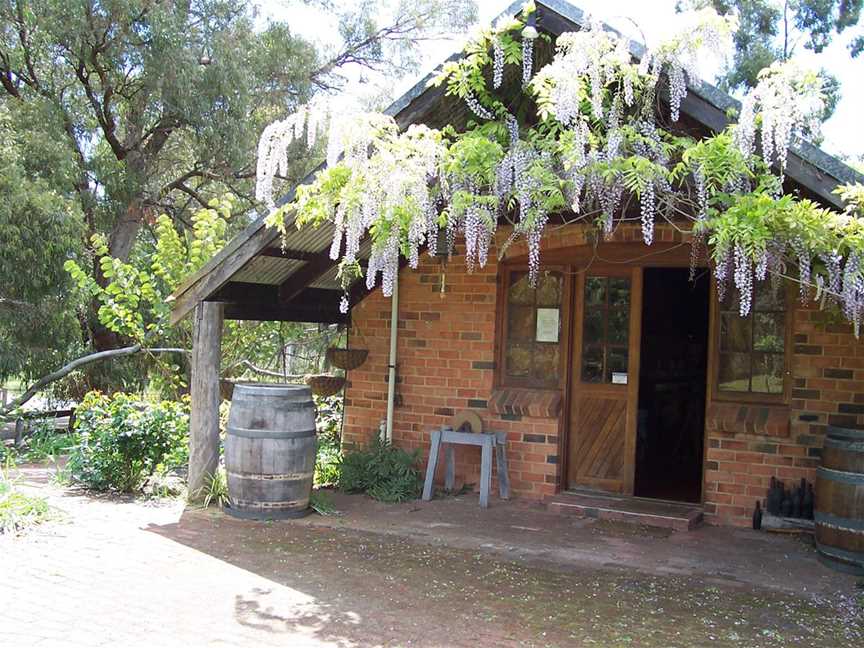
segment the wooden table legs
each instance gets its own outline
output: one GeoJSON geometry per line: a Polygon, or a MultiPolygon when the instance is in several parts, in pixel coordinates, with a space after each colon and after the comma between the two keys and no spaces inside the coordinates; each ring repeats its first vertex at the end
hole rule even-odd
{"type": "Polygon", "coordinates": [[[499,481],[499,494],[502,499],[508,499],[510,495],[509,480],[506,455],[506,432],[500,432],[481,434],[454,431],[448,428],[432,430],[430,451],[422,497],[426,501],[431,499],[435,474],[442,446],[445,452],[445,489],[452,490],[455,482],[455,445],[468,445],[481,446],[480,493],[480,507],[488,508],[491,486],[493,452],[495,456],[499,481]]]}

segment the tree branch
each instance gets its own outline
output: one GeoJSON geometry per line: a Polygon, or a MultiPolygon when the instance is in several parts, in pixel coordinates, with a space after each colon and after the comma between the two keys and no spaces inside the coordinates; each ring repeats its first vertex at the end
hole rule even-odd
{"type": "Polygon", "coordinates": [[[0,297],[0,308],[7,308],[11,310],[36,310],[37,306],[28,302],[8,298],[0,297]]]}
{"type": "Polygon", "coordinates": [[[72,372],[86,365],[103,360],[132,355],[142,352],[155,353],[189,353],[188,350],[177,348],[143,348],[140,343],[131,346],[118,348],[97,352],[75,359],[59,369],[41,378],[30,386],[20,397],[0,408],[0,416],[7,415],[27,402],[46,386],[66,376],[72,372]]]}
{"type": "MultiPolygon", "coordinates": [[[[78,64],[74,66],[75,74],[83,88],[89,102],[94,111],[96,119],[113,153],[118,160],[125,159],[127,151],[116,136],[116,125],[107,104],[100,102],[90,81],[90,74],[83,61],[79,59],[78,64]]],[[[107,90],[103,91],[103,102],[110,101],[111,93],[107,90]]]]}

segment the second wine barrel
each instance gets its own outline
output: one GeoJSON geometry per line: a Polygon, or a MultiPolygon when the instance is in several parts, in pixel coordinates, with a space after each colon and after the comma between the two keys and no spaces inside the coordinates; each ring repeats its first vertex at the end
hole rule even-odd
{"type": "Polygon", "coordinates": [[[864,576],[864,431],[829,426],[823,447],[821,464],[817,471],[815,490],[815,535],[817,547],[822,562],[837,570],[864,576]]]}
{"type": "Polygon", "coordinates": [[[253,383],[237,383],[234,388],[225,441],[225,459],[230,505],[226,512],[238,517],[254,519],[280,519],[300,517],[308,513],[316,454],[315,409],[310,388],[304,385],[253,383]]]}

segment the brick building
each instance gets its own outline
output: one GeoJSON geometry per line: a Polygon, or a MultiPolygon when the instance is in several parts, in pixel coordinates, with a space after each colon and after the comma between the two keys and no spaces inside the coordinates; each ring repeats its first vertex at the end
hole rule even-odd
{"type": "MultiPolygon", "coordinates": [[[[623,224],[609,241],[598,241],[581,225],[552,226],[541,247],[542,277],[535,289],[526,282],[527,252],[518,242],[502,251],[497,240],[486,267],[469,274],[458,252],[448,261],[423,256],[418,270],[402,269],[399,278],[396,399],[392,442],[427,454],[431,430],[465,409],[477,412],[488,429],[508,431],[511,488],[516,497],[544,500],[569,489],[588,489],[700,504],[709,523],[748,525],[755,500],[763,498],[772,476],[786,481],[813,480],[826,425],[864,426],[864,342],[855,338],[849,325],[799,300],[796,288],[772,281],[758,290],[750,317],[738,317],[735,303],[719,299],[703,258],[692,281],[688,236],[671,225],[659,225],[653,246],[644,245],[637,225],[623,224]]],[[[360,280],[352,289],[350,322],[337,311],[339,296],[335,265],[328,253],[332,227],[290,232],[284,241],[260,219],[174,293],[173,314],[179,320],[202,302],[218,303],[225,318],[349,323],[350,346],[369,349],[367,362],[349,373],[346,389],[344,443],[365,443],[377,432],[387,407],[391,303],[378,289],[368,293],[360,280]]],[[[806,143],[790,154],[786,188],[836,208],[841,207],[832,191],[837,184],[860,180],[860,175],[806,143]]],[[[467,118],[460,103],[423,80],[389,110],[402,128],[415,122],[438,126],[467,118]]],[[[732,99],[705,84],[691,89],[682,105],[682,125],[692,132],[715,132],[724,128],[732,99]]],[[[537,2],[544,14],[540,26],[552,35],[581,28],[582,13],[562,1],[537,2]]],[[[475,448],[457,449],[457,479],[466,484],[478,483],[479,451],[475,448]]]]}

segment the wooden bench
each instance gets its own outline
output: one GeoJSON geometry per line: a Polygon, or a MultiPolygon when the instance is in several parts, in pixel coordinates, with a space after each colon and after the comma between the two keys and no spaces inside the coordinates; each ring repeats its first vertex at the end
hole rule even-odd
{"type": "Polygon", "coordinates": [[[431,499],[433,491],[433,482],[442,445],[446,454],[445,479],[445,490],[452,490],[455,482],[455,445],[479,446],[481,450],[480,493],[480,506],[488,509],[492,475],[492,454],[495,454],[499,484],[499,494],[502,499],[509,499],[510,493],[506,454],[506,432],[479,433],[456,431],[449,427],[444,427],[432,431],[430,452],[427,467],[422,499],[427,501],[431,499]]]}

